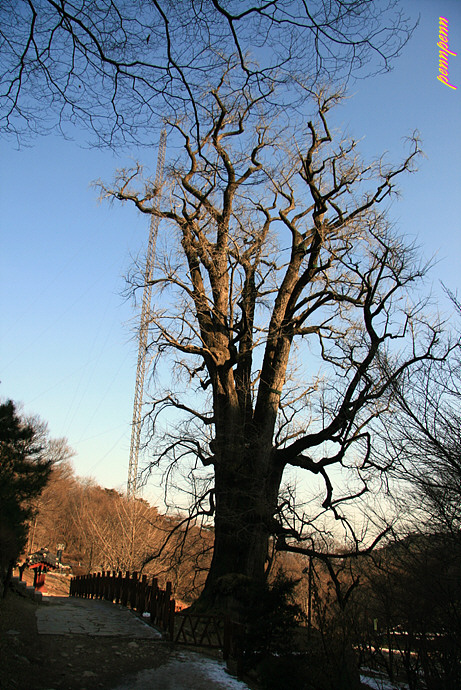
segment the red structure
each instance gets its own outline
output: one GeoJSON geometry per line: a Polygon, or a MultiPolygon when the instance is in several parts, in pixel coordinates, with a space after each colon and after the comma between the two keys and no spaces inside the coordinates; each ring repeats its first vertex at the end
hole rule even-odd
{"type": "Polygon", "coordinates": [[[52,555],[47,549],[42,549],[30,555],[29,560],[29,568],[34,570],[34,580],[33,584],[35,589],[41,592],[45,592],[45,587],[46,573],[50,570],[54,570],[58,568],[57,557],[52,555]]]}

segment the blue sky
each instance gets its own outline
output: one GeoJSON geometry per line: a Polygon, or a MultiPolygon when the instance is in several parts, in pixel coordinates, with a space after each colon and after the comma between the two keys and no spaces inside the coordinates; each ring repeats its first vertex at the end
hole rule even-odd
{"type": "MultiPolygon", "coordinates": [[[[124,275],[148,239],[148,221],[130,208],[99,204],[91,182],[99,178],[110,181],[116,168],[130,164],[130,156],[82,148],[79,144],[54,137],[37,138],[32,147],[18,150],[3,144],[1,154],[0,224],[1,228],[0,267],[1,322],[0,333],[0,396],[22,403],[26,414],[37,414],[48,423],[52,437],[66,436],[75,453],[74,464],[77,475],[93,477],[107,487],[125,488],[127,475],[137,348],[133,335],[134,307],[123,298],[124,275]]],[[[461,252],[461,225],[459,207],[461,173],[461,4],[456,0],[424,1],[403,3],[410,14],[421,13],[420,25],[391,73],[354,83],[348,100],[336,114],[337,123],[362,142],[361,149],[366,156],[375,156],[389,150],[389,160],[400,160],[405,150],[403,138],[418,128],[426,158],[420,161],[419,172],[401,183],[402,198],[391,211],[402,232],[419,244],[426,258],[436,254],[438,263],[432,275],[434,293],[440,295],[440,279],[455,291],[461,287],[459,268],[461,252]],[[449,21],[450,48],[459,55],[449,58],[450,81],[459,88],[453,90],[438,81],[438,18],[444,15],[449,21]]],[[[155,169],[156,150],[131,153],[155,169]]]]}

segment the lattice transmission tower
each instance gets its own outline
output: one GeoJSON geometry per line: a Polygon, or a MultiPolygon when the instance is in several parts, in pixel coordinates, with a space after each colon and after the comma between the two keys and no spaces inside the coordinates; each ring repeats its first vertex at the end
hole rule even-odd
{"type": "MultiPolygon", "coordinates": [[[[147,344],[152,285],[152,275],[159,222],[159,217],[152,213],[151,219],[144,277],[144,285],[138,339],[138,355],[134,399],[127,488],[127,498],[135,497],[137,490],[138,463],[142,422],[142,409],[144,393],[144,383],[147,366],[147,344]]],[[[153,205],[158,207],[163,179],[163,174],[166,146],[166,131],[162,130],[160,138],[156,172],[154,184],[154,192],[153,205]]]]}

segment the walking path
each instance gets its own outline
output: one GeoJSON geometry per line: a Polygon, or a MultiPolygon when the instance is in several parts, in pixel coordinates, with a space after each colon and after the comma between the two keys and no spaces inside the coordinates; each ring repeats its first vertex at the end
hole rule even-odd
{"type": "MultiPolygon", "coordinates": [[[[133,640],[127,646],[138,645],[134,640],[161,640],[162,634],[126,608],[101,600],[93,600],[70,597],[44,596],[42,605],[38,607],[36,613],[38,633],[42,635],[52,635],[125,638],[133,640]]],[[[197,653],[179,648],[174,648],[163,665],[156,668],[148,668],[136,673],[128,681],[124,681],[111,690],[144,690],[148,688],[157,688],[163,690],[218,690],[249,690],[247,685],[228,674],[222,661],[209,658],[197,653]]]]}
{"type": "Polygon", "coordinates": [[[162,639],[161,633],[133,614],[130,610],[103,600],[93,600],[71,597],[59,597],[52,596],[43,598],[43,605],[38,608],[36,613],[38,633],[46,635],[70,635],[77,634],[93,636],[120,637],[128,637],[134,639],[162,639]]]}

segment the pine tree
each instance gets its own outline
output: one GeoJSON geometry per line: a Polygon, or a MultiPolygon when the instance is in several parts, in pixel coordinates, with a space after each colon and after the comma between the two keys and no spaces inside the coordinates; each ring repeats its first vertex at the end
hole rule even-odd
{"type": "Polygon", "coordinates": [[[14,404],[11,400],[0,405],[0,576],[4,589],[4,593],[15,562],[26,544],[30,519],[33,514],[32,500],[39,495],[46,483],[51,469],[51,460],[47,459],[46,449],[45,426],[34,420],[23,420],[18,414],[14,404]]]}

